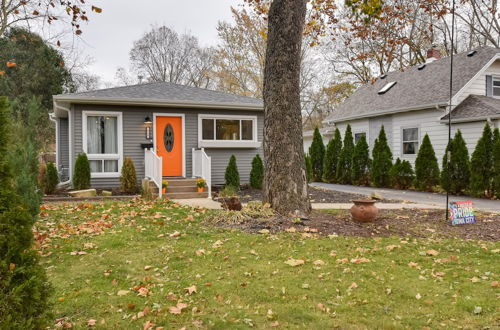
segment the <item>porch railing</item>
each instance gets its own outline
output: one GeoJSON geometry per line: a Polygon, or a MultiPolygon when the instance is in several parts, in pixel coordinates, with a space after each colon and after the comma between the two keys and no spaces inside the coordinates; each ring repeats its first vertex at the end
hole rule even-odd
{"type": "Polygon", "coordinates": [[[211,158],[205,152],[204,148],[198,149],[192,148],[192,172],[193,177],[200,177],[206,180],[207,185],[208,189],[208,198],[211,198],[211,158]]]}
{"type": "Polygon", "coordinates": [[[162,157],[160,157],[151,149],[145,149],[145,177],[151,180],[155,183],[159,190],[159,197],[163,196],[162,195],[162,157]]]}

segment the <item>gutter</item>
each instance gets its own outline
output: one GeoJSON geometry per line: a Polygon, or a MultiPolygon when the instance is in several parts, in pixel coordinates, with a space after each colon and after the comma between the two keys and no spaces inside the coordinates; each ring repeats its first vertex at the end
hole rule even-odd
{"type": "MultiPolygon", "coordinates": [[[[454,123],[461,123],[475,121],[487,121],[491,123],[491,120],[494,119],[500,119],[500,115],[493,116],[489,115],[490,116],[484,116],[474,117],[451,119],[451,122],[454,123]]],[[[442,119],[439,121],[443,124],[447,124],[448,123],[448,119],[442,119]]]]}
{"type": "Polygon", "coordinates": [[[341,118],[342,119],[324,120],[323,122],[327,124],[344,122],[353,120],[360,119],[375,117],[391,114],[414,111],[417,110],[423,110],[436,108],[437,109],[448,106],[448,102],[441,102],[439,103],[435,103],[416,106],[412,107],[387,110],[382,112],[363,114],[365,115],[359,115],[341,118]]]}
{"type": "Polygon", "coordinates": [[[53,96],[54,102],[67,102],[77,104],[91,104],[114,105],[136,105],[147,106],[164,107],[187,108],[217,109],[240,110],[263,111],[264,107],[263,106],[247,103],[194,103],[190,101],[167,101],[159,99],[137,98],[132,99],[128,98],[92,98],[78,97],[63,95],[53,96]]]}

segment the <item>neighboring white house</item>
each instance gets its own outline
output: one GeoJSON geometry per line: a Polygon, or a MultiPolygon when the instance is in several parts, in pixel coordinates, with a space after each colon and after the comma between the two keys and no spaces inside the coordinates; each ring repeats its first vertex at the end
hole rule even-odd
{"type": "MultiPolygon", "coordinates": [[[[333,138],[335,129],[331,127],[323,127],[325,128],[320,128],[320,131],[325,147],[331,138],[333,138]]],[[[304,150],[305,154],[306,152],[307,154],[312,143],[314,130],[308,130],[303,132],[304,150]]]]}
{"type": "MultiPolygon", "coordinates": [[[[333,112],[325,121],[331,133],[338,127],[344,138],[345,128],[350,124],[354,136],[366,135],[371,151],[382,125],[384,126],[394,159],[398,157],[414,162],[420,144],[425,134],[428,133],[440,164],[444,153],[448,139],[447,109],[449,102],[450,58],[441,58],[435,48],[428,51],[427,63],[400,71],[391,72],[378,78],[375,82],[362,86],[333,112]]],[[[475,50],[455,55],[453,60],[452,117],[452,136],[460,128],[471,155],[486,123],[489,122],[492,127],[500,127],[500,48],[483,47],[475,50]]],[[[304,146],[307,151],[311,138],[304,137],[304,146]]]]}

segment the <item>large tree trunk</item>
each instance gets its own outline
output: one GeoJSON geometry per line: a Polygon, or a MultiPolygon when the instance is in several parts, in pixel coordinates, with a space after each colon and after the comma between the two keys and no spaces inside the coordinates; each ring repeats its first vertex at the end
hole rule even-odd
{"type": "Polygon", "coordinates": [[[264,88],[263,93],[265,113],[264,130],[265,184],[264,197],[278,213],[286,215],[292,214],[301,215],[309,214],[311,208],[309,199],[303,148],[302,128],[300,98],[300,80],[301,44],[306,12],[306,0],[274,0],[271,5],[268,20],[268,36],[264,77],[264,88]]]}

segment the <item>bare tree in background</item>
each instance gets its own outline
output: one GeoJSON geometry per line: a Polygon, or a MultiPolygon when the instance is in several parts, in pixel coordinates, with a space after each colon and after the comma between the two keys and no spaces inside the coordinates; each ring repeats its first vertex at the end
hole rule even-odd
{"type": "Polygon", "coordinates": [[[143,75],[146,80],[154,82],[170,82],[178,84],[196,86],[208,86],[205,76],[209,74],[206,71],[208,60],[211,56],[211,51],[200,48],[197,37],[187,34],[179,34],[173,30],[165,26],[153,27],[152,30],[146,33],[138,40],[134,42],[134,46],[130,52],[130,58],[132,66],[138,75],[143,75]]]}

